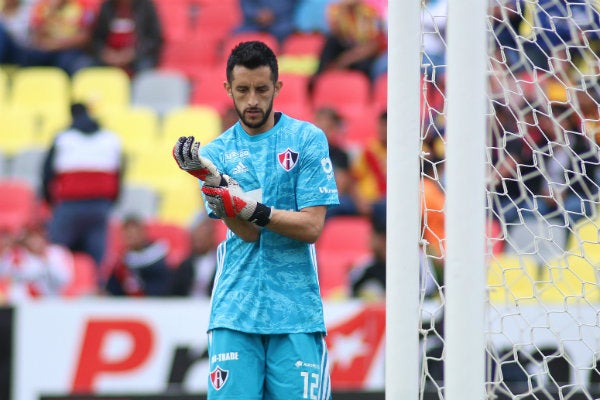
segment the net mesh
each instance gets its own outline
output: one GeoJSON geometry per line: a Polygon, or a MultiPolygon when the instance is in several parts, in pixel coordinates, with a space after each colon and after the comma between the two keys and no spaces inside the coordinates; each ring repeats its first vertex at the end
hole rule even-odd
{"type": "MultiPolygon", "coordinates": [[[[600,71],[600,2],[587,0],[492,0],[488,12],[488,121],[486,155],[487,180],[486,185],[487,232],[486,385],[488,399],[527,399],[600,398],[600,348],[598,267],[600,263],[599,162],[600,117],[598,76],[600,71]]],[[[444,399],[443,365],[445,354],[443,326],[444,304],[444,231],[434,221],[443,212],[445,149],[445,51],[446,1],[424,2],[422,9],[422,52],[423,58],[421,156],[422,196],[422,248],[436,267],[434,277],[439,284],[436,295],[422,298],[421,342],[422,346],[421,398],[444,399]]]]}

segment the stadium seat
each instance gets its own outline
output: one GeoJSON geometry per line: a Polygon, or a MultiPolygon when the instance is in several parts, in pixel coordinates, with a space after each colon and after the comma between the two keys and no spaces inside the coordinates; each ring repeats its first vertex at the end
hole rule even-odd
{"type": "Polygon", "coordinates": [[[32,187],[27,182],[10,179],[0,180],[0,193],[3,193],[0,197],[0,227],[11,230],[18,230],[22,228],[36,217],[36,212],[37,200],[36,195],[32,187]]]}
{"type": "Polygon", "coordinates": [[[373,83],[372,98],[374,106],[379,109],[387,109],[387,72],[378,76],[373,83]]]}
{"type": "Polygon", "coordinates": [[[325,106],[335,108],[345,115],[360,114],[365,109],[371,106],[370,99],[371,101],[370,92],[371,88],[369,79],[361,72],[349,70],[333,70],[324,72],[317,77],[315,81],[312,96],[312,103],[314,109],[325,106]]]}
{"type": "Polygon", "coordinates": [[[296,74],[280,73],[280,79],[283,84],[282,88],[275,100],[276,110],[280,110],[294,117],[307,120],[310,120],[312,116],[312,109],[310,108],[310,104],[308,92],[308,77],[300,74],[296,74]]]}
{"type": "Polygon", "coordinates": [[[169,42],[186,38],[189,34],[191,21],[190,8],[190,0],[159,0],[155,2],[157,11],[165,37],[167,47],[169,42]]]}
{"type": "Polygon", "coordinates": [[[197,180],[181,171],[178,171],[176,176],[183,177],[183,179],[179,179],[177,185],[172,185],[169,187],[163,187],[158,214],[158,219],[170,223],[185,225],[189,224],[197,213],[203,210],[202,198],[199,185],[197,180]]]}
{"type": "Polygon", "coordinates": [[[365,107],[361,113],[342,113],[344,120],[344,143],[350,148],[363,148],[368,142],[377,137],[378,113],[376,110],[371,107],[365,107]]]}
{"type": "Polygon", "coordinates": [[[599,233],[600,229],[600,219],[589,220],[585,219],[583,221],[579,222],[569,234],[567,242],[567,250],[574,255],[584,256],[589,259],[597,262],[600,261],[600,237],[599,233]]]}
{"type": "Polygon", "coordinates": [[[286,38],[282,44],[281,49],[281,55],[307,56],[314,56],[318,58],[325,41],[325,36],[320,33],[309,33],[295,32],[286,38]]]}
{"type": "MultiPolygon", "coordinates": [[[[193,77],[198,69],[209,67],[217,66],[220,59],[220,37],[213,33],[208,33],[201,37],[197,36],[187,37],[171,41],[165,44],[161,57],[160,64],[160,69],[178,71],[189,77],[193,77]]],[[[226,70],[223,64],[221,71],[226,70]]]]}
{"type": "Polygon", "coordinates": [[[4,68],[0,67],[0,107],[6,107],[8,103],[9,99],[9,76],[7,72],[4,68]]]}
{"type": "Polygon", "coordinates": [[[72,76],[71,83],[72,101],[86,103],[93,114],[100,117],[113,112],[127,108],[130,104],[130,79],[126,72],[119,68],[113,67],[88,67],[78,71],[72,76]]]}
{"type": "Polygon", "coordinates": [[[67,74],[61,69],[54,67],[27,67],[16,70],[13,75],[9,103],[10,107],[30,111],[35,115],[37,127],[36,140],[43,146],[48,145],[50,137],[68,124],[69,118],[70,94],[71,82],[67,74]]]}
{"type": "Polygon", "coordinates": [[[230,35],[234,28],[238,26],[242,20],[241,10],[239,5],[239,1],[225,0],[226,1],[202,0],[195,13],[194,30],[192,36],[202,38],[208,35],[215,35],[221,41],[230,35]]]}
{"type": "Polygon", "coordinates": [[[193,81],[193,85],[191,101],[191,105],[205,105],[214,107],[221,116],[224,111],[232,105],[232,99],[228,96],[223,84],[226,80],[226,75],[225,68],[217,67],[198,68],[192,77],[193,81]]]}
{"type": "Polygon", "coordinates": [[[105,128],[118,134],[122,141],[124,151],[127,156],[135,157],[137,155],[144,153],[151,153],[153,148],[157,146],[159,138],[159,120],[158,116],[152,109],[141,107],[133,107],[114,111],[104,115],[101,119],[101,123],[105,128]]]}
{"type": "Polygon", "coordinates": [[[73,273],[72,280],[63,291],[62,295],[68,298],[95,295],[98,293],[98,268],[93,258],[86,253],[80,252],[73,252],[73,273]]]}
{"type": "Polygon", "coordinates": [[[347,292],[348,287],[348,273],[353,265],[371,253],[370,244],[371,225],[368,219],[363,217],[345,216],[337,216],[327,220],[321,235],[316,243],[319,279],[322,295],[326,297],[336,297],[347,292]]]}
{"type": "Polygon", "coordinates": [[[487,272],[487,285],[490,302],[496,304],[503,304],[520,302],[532,302],[536,301],[536,293],[535,288],[539,273],[537,261],[533,256],[522,256],[502,253],[494,256],[489,261],[487,272]]]}
{"type": "Polygon", "coordinates": [[[167,258],[167,263],[173,268],[178,267],[181,262],[189,255],[191,244],[188,230],[181,225],[177,224],[154,220],[147,223],[149,238],[156,240],[165,240],[169,246],[169,252],[167,258]]]}
{"type": "Polygon", "coordinates": [[[575,255],[568,255],[566,256],[557,256],[544,265],[541,272],[540,283],[538,290],[540,298],[543,302],[563,304],[569,302],[585,302],[597,303],[600,299],[600,288],[597,276],[596,268],[596,264],[583,257],[575,255]]]}
{"type": "Polygon", "coordinates": [[[237,33],[229,35],[224,39],[222,48],[221,57],[221,61],[225,61],[229,55],[232,49],[236,46],[241,42],[258,40],[263,42],[272,49],[277,56],[279,53],[279,43],[275,36],[266,32],[244,32],[242,33],[237,33]]]}
{"type": "Polygon", "coordinates": [[[38,193],[41,188],[43,169],[43,164],[48,150],[44,148],[26,148],[15,153],[9,162],[8,169],[8,176],[12,179],[26,182],[28,184],[38,193]]]}
{"type": "Polygon", "coordinates": [[[150,108],[160,116],[162,116],[173,109],[184,106],[188,104],[191,86],[187,77],[178,71],[151,70],[141,72],[133,77],[131,83],[131,105],[136,106],[150,108]]]}
{"type": "Polygon", "coordinates": [[[222,127],[221,118],[217,110],[210,106],[196,105],[198,106],[187,106],[173,110],[165,115],[163,120],[161,134],[161,139],[166,149],[172,148],[180,136],[194,136],[203,144],[207,143],[215,138],[221,133],[222,127]]]}
{"type": "Polygon", "coordinates": [[[31,111],[9,107],[3,108],[0,114],[0,126],[2,130],[2,134],[0,138],[0,149],[5,155],[9,157],[20,151],[34,147],[39,146],[38,135],[35,114],[31,111]]]}

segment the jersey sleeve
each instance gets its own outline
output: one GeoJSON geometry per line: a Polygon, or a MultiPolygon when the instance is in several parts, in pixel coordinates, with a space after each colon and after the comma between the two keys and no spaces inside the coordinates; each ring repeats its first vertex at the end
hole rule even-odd
{"type": "Polygon", "coordinates": [[[307,129],[305,145],[303,152],[304,156],[300,163],[301,170],[298,178],[297,187],[297,200],[298,208],[300,209],[312,206],[333,206],[339,204],[338,192],[334,174],[333,165],[329,156],[329,151],[327,139],[323,131],[313,125],[309,125],[307,129]]]}

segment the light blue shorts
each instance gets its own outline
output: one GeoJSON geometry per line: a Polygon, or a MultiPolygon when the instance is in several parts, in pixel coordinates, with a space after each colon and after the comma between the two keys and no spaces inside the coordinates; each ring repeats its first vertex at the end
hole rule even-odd
{"type": "Polygon", "coordinates": [[[208,400],[294,400],[298,399],[319,400],[331,400],[331,391],[327,350],[324,335],[320,333],[279,334],[273,335],[251,334],[225,329],[215,329],[209,332],[208,341],[209,361],[208,400]]]}

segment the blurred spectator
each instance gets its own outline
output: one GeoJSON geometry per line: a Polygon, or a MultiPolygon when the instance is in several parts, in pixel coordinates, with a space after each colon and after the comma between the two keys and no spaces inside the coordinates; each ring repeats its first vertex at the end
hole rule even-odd
{"type": "Polygon", "coordinates": [[[339,215],[353,215],[368,214],[368,205],[357,195],[355,182],[352,175],[351,168],[351,160],[350,155],[343,145],[343,122],[342,118],[335,109],[325,107],[317,110],[315,114],[315,125],[322,129],[327,137],[329,145],[329,155],[333,165],[340,204],[337,206],[328,208],[327,213],[327,218],[339,215]]]}
{"type": "Polygon", "coordinates": [[[0,234],[4,239],[4,243],[0,245],[4,247],[4,251],[0,246],[0,278],[8,284],[5,288],[7,302],[16,303],[39,297],[60,296],[72,279],[74,265],[72,253],[66,247],[50,243],[47,238],[45,230],[41,224],[31,224],[26,227],[17,240],[11,240],[6,231],[0,234]]]}
{"type": "Polygon", "coordinates": [[[5,0],[0,6],[0,64],[14,64],[18,65],[23,64],[22,51],[29,43],[29,27],[30,11],[31,7],[29,2],[20,0],[5,0]]]}
{"type": "Polygon", "coordinates": [[[152,241],[149,237],[147,227],[143,220],[135,216],[124,217],[121,227],[124,246],[123,252],[114,266],[110,266],[110,271],[106,286],[106,294],[117,296],[164,296],[168,294],[170,282],[170,271],[166,259],[169,249],[168,243],[161,241],[152,241]]]}
{"type": "Polygon", "coordinates": [[[243,18],[242,24],[234,30],[235,33],[250,32],[266,32],[276,37],[280,44],[294,31],[294,18],[297,0],[239,0],[243,18]]]}
{"type": "Polygon", "coordinates": [[[384,198],[386,194],[387,178],[387,111],[382,111],[378,117],[377,132],[377,137],[368,142],[355,159],[352,166],[352,173],[355,179],[355,185],[357,186],[358,194],[361,198],[370,203],[373,203],[384,198]]]}
{"type": "Polygon", "coordinates": [[[528,66],[548,70],[550,67],[549,63],[553,50],[557,48],[566,48],[574,53],[571,58],[575,60],[584,58],[591,53],[592,57],[588,58],[597,65],[597,56],[593,53],[598,51],[600,40],[600,33],[598,29],[600,18],[595,2],[586,0],[541,0],[534,2],[516,0],[524,17],[519,24],[519,33],[522,37],[521,41],[527,56],[528,66]]]}
{"type": "Polygon", "coordinates": [[[336,0],[298,0],[298,5],[295,12],[294,19],[295,29],[300,32],[307,33],[314,33],[316,32],[324,34],[329,31],[326,15],[327,7],[336,0]]]}
{"type": "Polygon", "coordinates": [[[216,257],[217,249],[217,241],[215,224],[222,222],[213,220],[203,213],[193,224],[190,230],[191,249],[191,253],[178,267],[173,274],[173,279],[170,294],[176,296],[191,296],[205,298],[210,298],[212,290],[217,261],[216,257]]]}
{"type": "Polygon", "coordinates": [[[375,62],[379,57],[384,56],[387,50],[387,37],[385,21],[376,8],[363,0],[339,0],[338,2],[330,4],[327,10],[327,19],[329,27],[329,32],[319,58],[319,66],[312,81],[321,73],[327,70],[344,69],[359,70],[373,81],[382,70],[374,71],[375,62]]]}
{"type": "Polygon", "coordinates": [[[122,152],[121,142],[118,136],[112,132],[100,128],[97,122],[91,118],[85,105],[78,103],[71,106],[71,112],[73,121],[70,127],[56,136],[44,162],[43,181],[43,196],[51,208],[51,217],[49,223],[49,237],[52,242],[64,245],[73,251],[82,251],[90,254],[98,266],[102,264],[106,250],[109,219],[121,188],[122,152]]]}
{"type": "MultiPolygon", "coordinates": [[[[384,300],[386,287],[386,261],[387,257],[386,248],[386,201],[384,200],[374,204],[371,216],[371,232],[370,243],[372,255],[369,258],[356,264],[351,270],[349,275],[351,288],[352,297],[361,298],[365,300],[384,300]]],[[[420,285],[422,293],[427,297],[431,296],[437,292],[437,287],[434,270],[427,257],[420,251],[420,285]]]]}
{"type": "Polygon", "coordinates": [[[154,4],[152,0],[104,0],[100,7],[98,18],[92,33],[92,41],[94,56],[99,64],[122,68],[131,74],[145,70],[155,68],[158,64],[163,42],[161,23],[154,4]]]}
{"type": "Polygon", "coordinates": [[[29,46],[20,50],[23,54],[22,66],[53,66],[61,68],[71,75],[81,69],[93,65],[93,59],[87,52],[90,41],[90,31],[95,17],[92,10],[76,0],[38,0],[33,5],[30,24],[31,32],[31,41],[29,46]]]}

